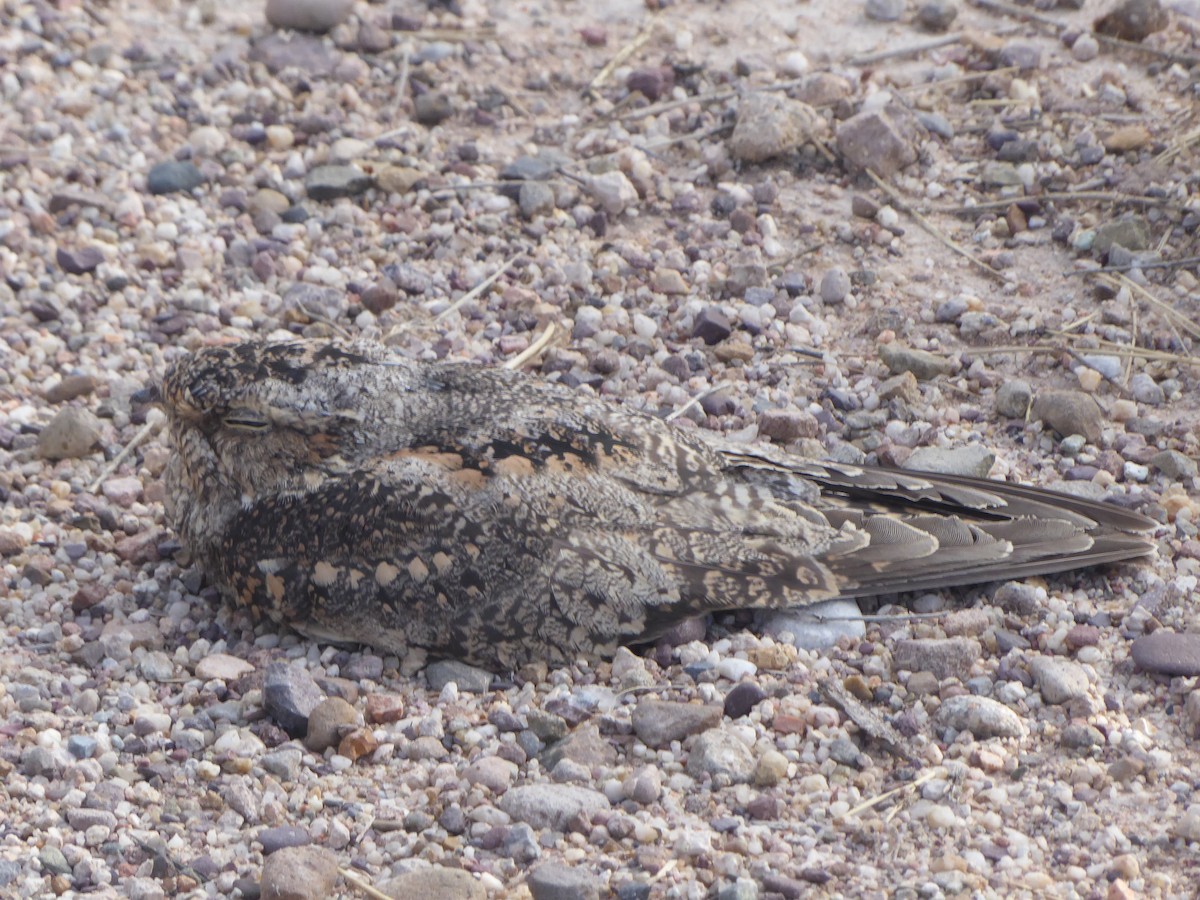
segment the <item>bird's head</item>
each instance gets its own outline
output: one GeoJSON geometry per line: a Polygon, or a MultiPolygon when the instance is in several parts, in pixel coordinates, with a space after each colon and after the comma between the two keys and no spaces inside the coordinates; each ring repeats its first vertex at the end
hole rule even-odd
{"type": "Polygon", "coordinates": [[[315,489],[328,477],[341,475],[352,469],[378,416],[400,416],[412,369],[417,365],[379,346],[352,343],[295,341],[206,347],[178,361],[164,376],[158,392],[169,422],[180,469],[178,475],[199,498],[214,490],[249,503],[261,495],[315,489]]]}

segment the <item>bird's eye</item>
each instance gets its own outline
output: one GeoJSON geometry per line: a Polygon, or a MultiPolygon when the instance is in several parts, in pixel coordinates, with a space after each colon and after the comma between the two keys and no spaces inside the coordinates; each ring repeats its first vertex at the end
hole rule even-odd
{"type": "Polygon", "coordinates": [[[226,426],[236,429],[251,431],[258,431],[265,430],[269,425],[263,418],[250,413],[238,411],[225,416],[223,421],[226,426]]]}

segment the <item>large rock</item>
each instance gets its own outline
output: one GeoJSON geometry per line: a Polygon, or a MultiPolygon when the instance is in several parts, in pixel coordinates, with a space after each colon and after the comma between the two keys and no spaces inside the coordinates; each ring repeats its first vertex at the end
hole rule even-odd
{"type": "Polygon", "coordinates": [[[1081,435],[1093,443],[1100,439],[1102,428],[1102,417],[1100,408],[1092,396],[1080,391],[1058,390],[1038,393],[1033,403],[1032,415],[1064,437],[1074,434],[1081,435]]]}
{"type": "Polygon", "coordinates": [[[756,92],[745,96],[739,103],[736,125],[728,143],[729,152],[734,159],[755,164],[791,152],[825,131],[825,122],[819,113],[807,104],[781,95],[756,92]]]}
{"type": "Polygon", "coordinates": [[[499,802],[500,808],[513,819],[527,824],[536,829],[550,828],[559,831],[565,830],[572,820],[579,816],[589,819],[598,812],[610,808],[610,803],[603,793],[584,787],[558,784],[534,784],[513,788],[507,791],[499,802]]]}
{"type": "Polygon", "coordinates": [[[465,870],[435,865],[409,872],[383,882],[377,887],[381,892],[397,900],[409,900],[414,897],[423,900],[485,900],[487,892],[481,882],[465,870]]]}
{"type": "Polygon", "coordinates": [[[980,643],[971,638],[957,637],[942,639],[908,639],[897,641],[892,653],[894,669],[913,672],[928,671],[939,679],[955,677],[965,681],[974,662],[980,658],[982,651],[980,643]]]}
{"type": "Polygon", "coordinates": [[[687,763],[687,770],[694,778],[706,774],[713,776],[725,776],[736,783],[749,783],[753,777],[756,766],[751,750],[742,739],[733,732],[721,729],[712,729],[701,735],[692,746],[687,763]]]}
{"type": "Polygon", "coordinates": [[[881,177],[889,177],[917,160],[917,148],[922,132],[921,126],[913,114],[899,104],[893,103],[879,110],[864,111],[842,122],[837,129],[837,149],[852,168],[872,170],[881,177]]]}
{"type": "Polygon", "coordinates": [[[688,703],[652,700],[641,700],[632,715],[632,722],[635,732],[644,743],[653,748],[663,747],[674,741],[681,741],[694,734],[705,731],[719,724],[723,715],[721,707],[688,703]]]}
{"type": "Polygon", "coordinates": [[[261,889],[261,900],[323,900],[333,895],[333,890],[338,874],[338,861],[333,852],[325,848],[313,846],[284,848],[269,856],[263,866],[261,889]]]}
{"type": "Polygon", "coordinates": [[[972,695],[961,695],[945,699],[934,717],[939,724],[960,731],[969,731],[976,739],[983,740],[994,737],[1023,737],[1026,731],[1025,725],[1016,713],[998,701],[984,697],[972,695]]]}
{"type": "Polygon", "coordinates": [[[37,453],[42,459],[55,460],[77,458],[87,455],[100,438],[100,422],[89,410],[77,407],[66,407],[58,412],[38,436],[37,453]]]}

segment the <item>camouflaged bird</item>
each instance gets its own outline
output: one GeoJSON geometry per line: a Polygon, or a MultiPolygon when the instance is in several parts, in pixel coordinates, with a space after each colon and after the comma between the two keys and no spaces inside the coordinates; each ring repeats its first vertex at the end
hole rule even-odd
{"type": "Polygon", "coordinates": [[[176,450],[167,472],[173,526],[194,559],[232,602],[319,640],[364,643],[403,657],[414,650],[504,670],[538,659],[553,663],[613,654],[619,645],[649,641],[682,619],[711,611],[800,607],[833,598],[935,588],[1059,571],[1151,553],[1148,518],[1108,505],[1003,482],[811,461],[761,446],[731,445],[592,395],[510,371],[467,364],[415,362],[372,342],[241,343],[202,349],[174,365],[160,388],[176,450]]]}

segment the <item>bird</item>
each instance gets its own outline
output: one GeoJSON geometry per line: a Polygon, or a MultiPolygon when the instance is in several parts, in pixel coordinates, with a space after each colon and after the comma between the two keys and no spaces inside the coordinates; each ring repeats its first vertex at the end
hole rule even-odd
{"type": "Polygon", "coordinates": [[[233,605],[319,641],[369,646],[402,657],[455,659],[500,672],[538,661],[553,665],[613,657],[619,647],[651,642],[685,619],[722,611],[802,608],[828,600],[934,589],[1047,574],[1153,554],[1155,521],[1114,505],[1009,482],[810,459],[770,445],[733,444],[714,432],[687,430],[628,405],[525,373],[466,362],[418,362],[387,346],[362,339],[296,340],[208,345],[176,360],[157,385],[173,448],[165,473],[168,517],[186,554],[233,605]]]}

